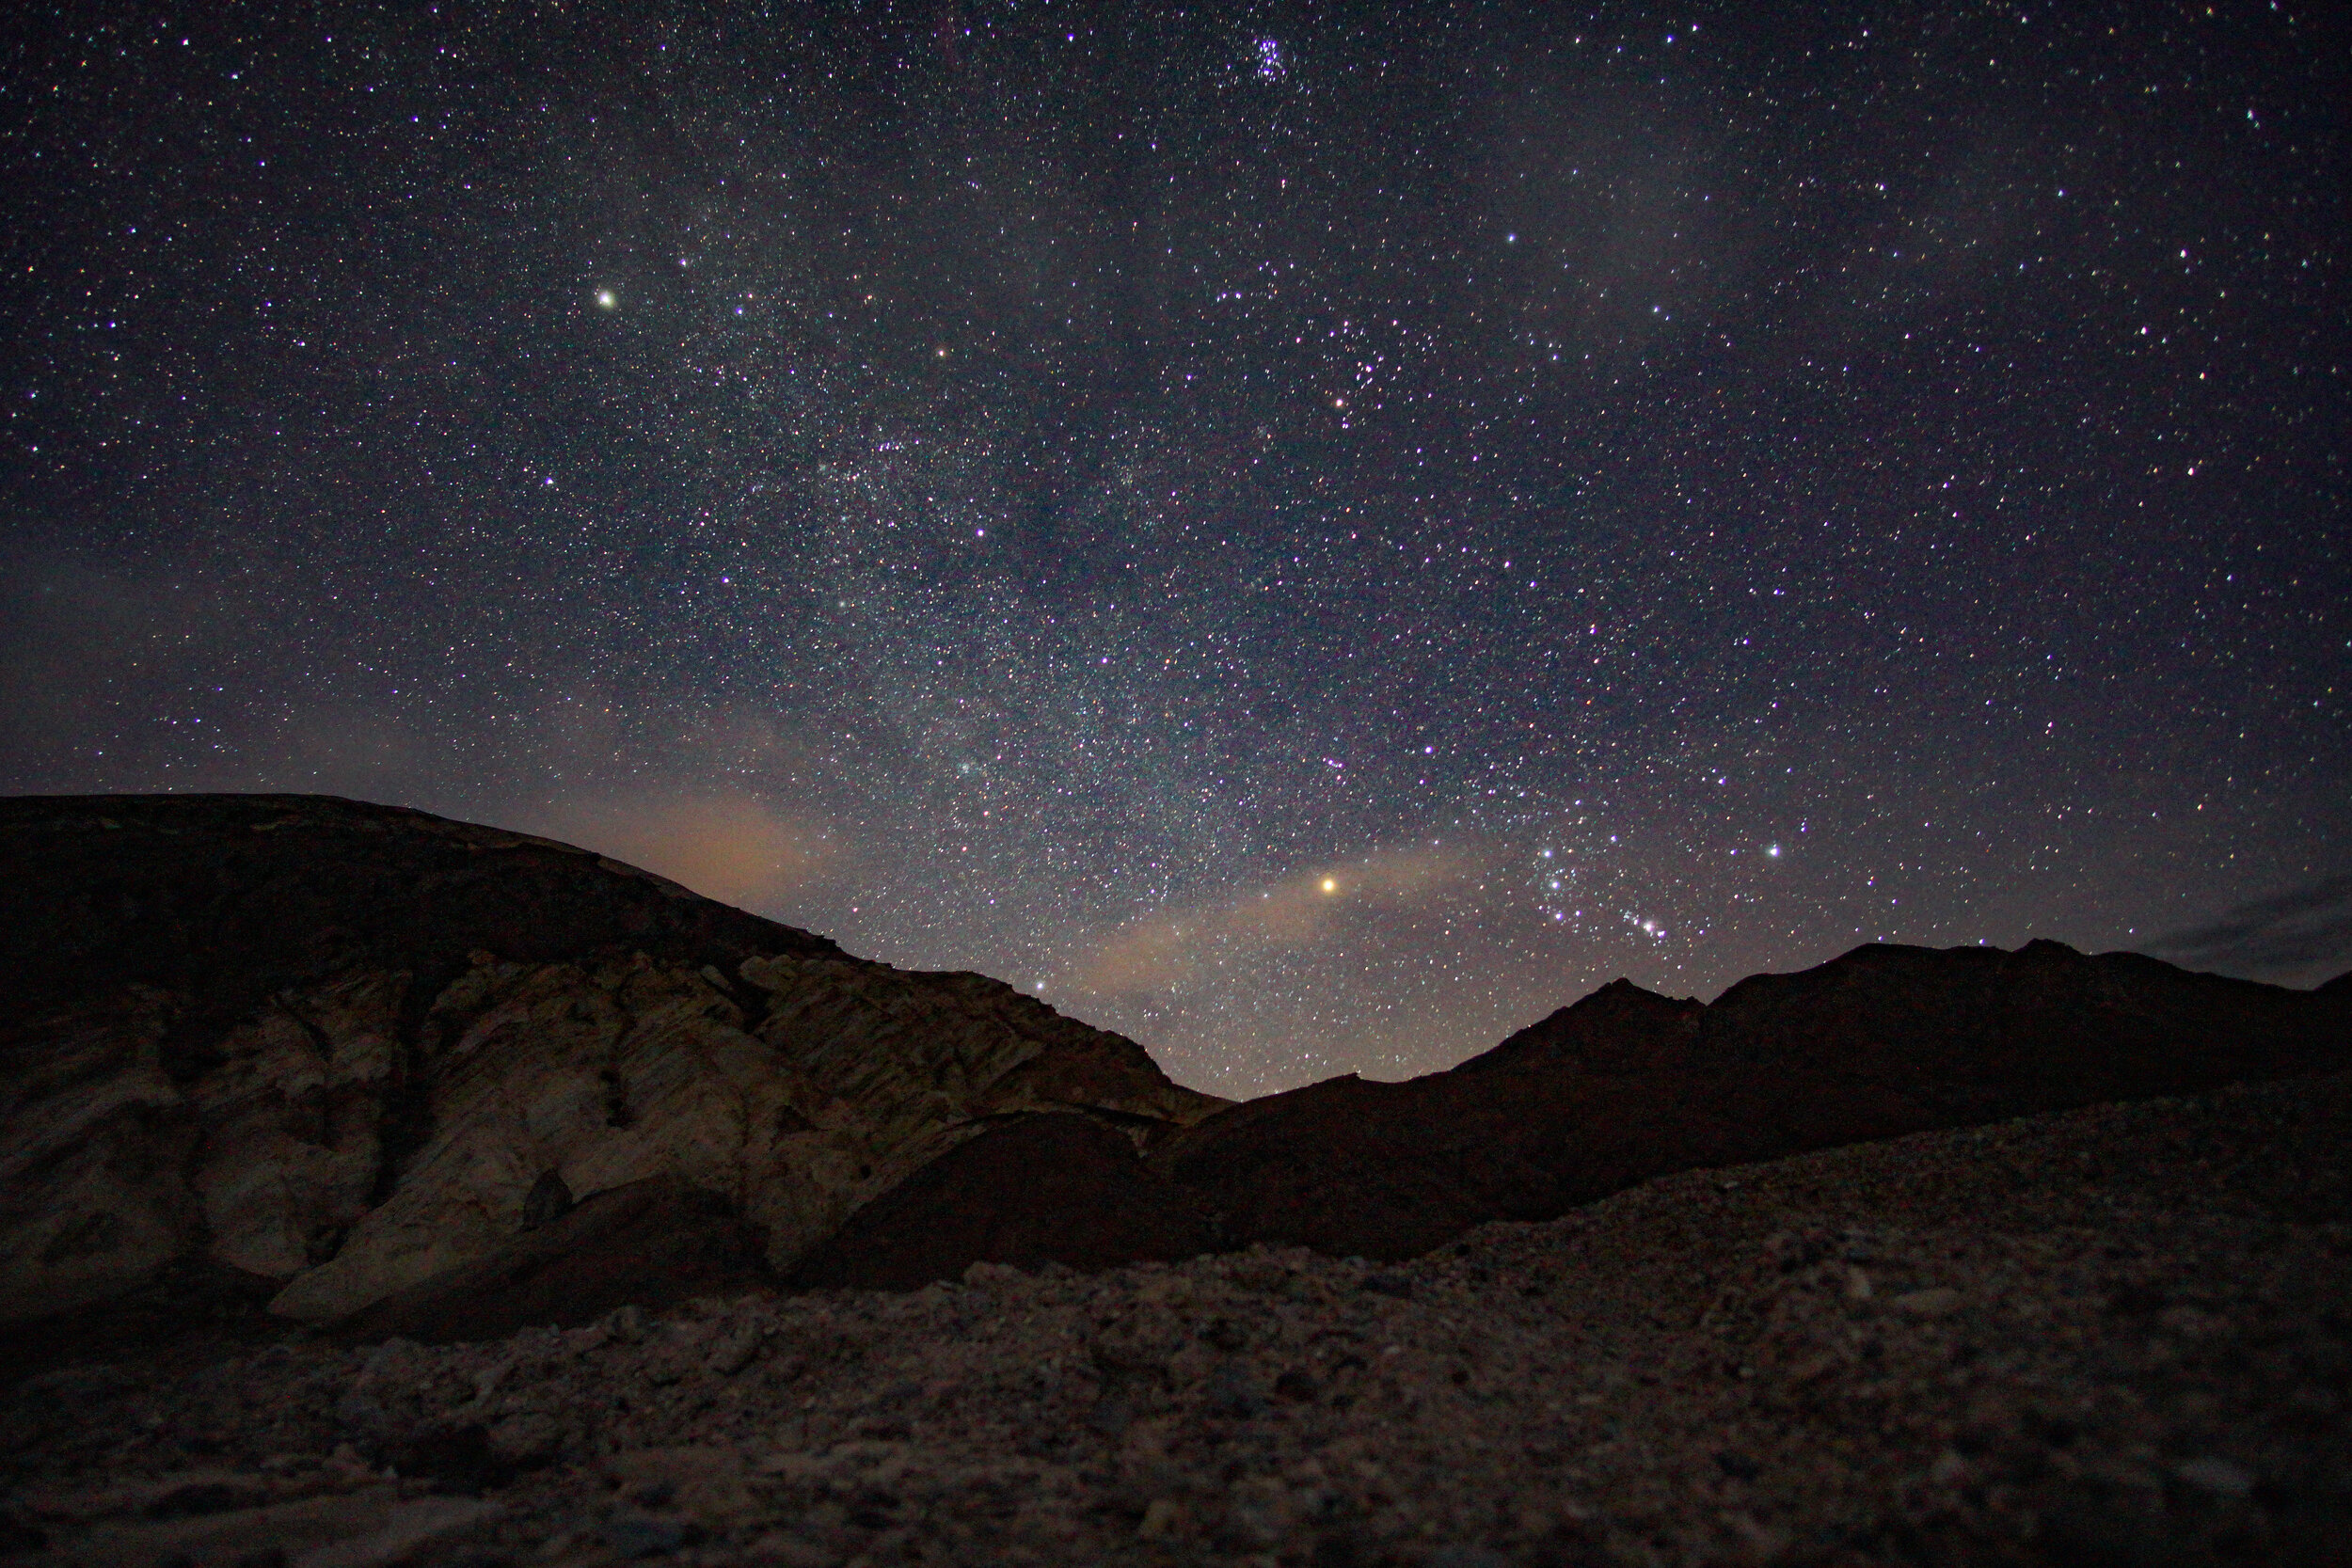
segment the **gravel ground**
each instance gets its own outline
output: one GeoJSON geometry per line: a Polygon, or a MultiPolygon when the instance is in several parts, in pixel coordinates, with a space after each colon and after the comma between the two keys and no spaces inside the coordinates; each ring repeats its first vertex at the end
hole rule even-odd
{"type": "Polygon", "coordinates": [[[698,1302],[658,1320],[628,1307],[593,1325],[456,1347],[347,1346],[299,1337],[190,1365],[188,1352],[53,1368],[20,1384],[0,1405],[0,1554],[24,1562],[218,1565],[1063,1563],[1507,1564],[1924,1563],[2352,1563],[2352,1076],[2116,1106],[1657,1180],[1546,1225],[1493,1225],[1404,1266],[1265,1250],[1083,1275],[977,1266],[961,1286],[698,1302]]]}

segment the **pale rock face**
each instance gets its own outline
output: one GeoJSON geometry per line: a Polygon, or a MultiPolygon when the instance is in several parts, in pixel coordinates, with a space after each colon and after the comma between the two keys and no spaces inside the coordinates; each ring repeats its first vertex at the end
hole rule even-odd
{"type": "Polygon", "coordinates": [[[743,980],[768,994],[769,1011],[753,1031],[718,974],[636,957],[597,967],[506,964],[484,955],[432,1007],[416,1069],[431,1085],[431,1139],[405,1166],[393,1195],[358,1223],[336,1257],[292,1278],[271,1310],[306,1321],[332,1320],[485,1253],[520,1228],[527,1195],[550,1171],[581,1196],[663,1173],[728,1196],[766,1235],[771,1266],[787,1271],[860,1207],[996,1117],[1071,1104],[1115,1113],[1126,1126],[1182,1125],[1221,1105],[1121,1058],[1127,1047],[978,976],[906,974],[882,965],[834,959],[751,958],[741,965],[743,980]],[[1103,1059],[1052,1060],[1092,1051],[1103,1059]]]}
{"type": "Polygon", "coordinates": [[[970,973],[910,974],[879,964],[784,957],[746,960],[742,978],[772,995],[759,1037],[788,1054],[829,1090],[854,1103],[882,1106],[936,1092],[991,1116],[1076,1106],[1143,1118],[1138,1136],[1158,1123],[1181,1127],[1228,1103],[1136,1069],[1140,1054],[1130,1043],[1067,1018],[999,980],[970,973]]]}
{"type": "Polygon", "coordinates": [[[1151,1148],[1225,1103],[1175,1086],[1134,1042],[1087,1027],[983,976],[902,973],[575,848],[413,813],[306,797],[25,801],[0,815],[16,1013],[0,1019],[0,1323],[22,1323],[127,1297],[171,1270],[197,1264],[202,1290],[278,1283],[273,1309],[304,1321],[331,1321],[502,1247],[561,1203],[660,1176],[721,1196],[765,1236],[769,1264],[788,1271],[861,1207],[962,1139],[1028,1110],[1082,1110],[1151,1148]]]}
{"type": "Polygon", "coordinates": [[[0,1319],[70,1310],[128,1291],[185,1253],[200,1231],[200,1220],[178,1174],[197,1138],[196,1119],[161,1065],[161,1044],[178,1010],[178,999],[152,988],[135,985],[101,1007],[24,1028],[0,1049],[0,1319]]]}
{"type": "Polygon", "coordinates": [[[199,1080],[190,1096],[204,1136],[192,1181],[202,1205],[212,1258],[250,1274],[287,1279],[325,1259],[370,1207],[382,1165],[380,1128],[386,1099],[400,1075],[398,1014],[412,977],[405,973],[370,974],[302,995],[282,994],[256,1020],[230,1031],[221,1045],[222,1063],[199,1080]]]}
{"type": "Polygon", "coordinates": [[[0,821],[17,1013],[0,1017],[0,1324],[99,1307],[194,1264],[200,1289],[278,1285],[273,1310],[326,1323],[503,1247],[555,1205],[660,1177],[721,1196],[764,1235],[770,1266],[789,1271],[867,1202],[993,1122],[1038,1109],[1089,1111],[1150,1148],[1224,1104],[1172,1085],[1135,1042],[1091,1029],[981,975],[898,972],[569,847],[393,809],[307,797],[176,797],[168,801],[22,801],[0,821]]]}
{"type": "Polygon", "coordinates": [[[671,1169],[725,1193],[739,1190],[726,1124],[733,1097],[710,1069],[736,1030],[740,1014],[698,975],[638,959],[585,970],[570,964],[521,965],[492,960],[476,965],[437,998],[425,1024],[418,1069],[430,1086],[431,1138],[406,1164],[392,1196],[360,1221],[335,1258],[295,1278],[272,1304],[274,1311],[301,1319],[328,1320],[482,1254],[521,1228],[525,1198],[540,1177],[552,1170],[574,1194],[588,1194],[671,1169]]]}
{"type": "Polygon", "coordinates": [[[24,1029],[0,1065],[0,1322],[117,1297],[191,1255],[284,1283],[271,1308],[294,1319],[327,1322],[491,1251],[523,1227],[526,1196],[550,1172],[580,1197],[664,1173],[727,1197],[766,1234],[771,1265],[787,1271],[860,1207],[995,1118],[1045,1108],[1104,1111],[1138,1142],[1200,1118],[1224,1102],[1170,1085],[1138,1052],[979,975],[917,974],[852,960],[771,957],[744,960],[739,988],[715,970],[629,956],[595,965],[515,963],[484,953],[433,1001],[413,1046],[401,1038],[410,973],[374,970],[273,997],[200,1053],[200,1071],[175,1085],[162,1050],[183,999],[136,985],[103,1006],[24,1029]],[[427,1129],[421,1147],[393,1148],[398,1112],[427,1129]],[[765,1016],[749,1028],[739,997],[766,1003],[765,1016]]]}

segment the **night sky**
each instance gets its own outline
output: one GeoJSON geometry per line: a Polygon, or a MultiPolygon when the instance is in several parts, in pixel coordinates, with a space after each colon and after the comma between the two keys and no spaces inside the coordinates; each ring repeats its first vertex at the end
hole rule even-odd
{"type": "Polygon", "coordinates": [[[2352,531],[2346,514],[2351,41],[2340,13],[2309,5],[1636,8],[1017,3],[700,7],[227,6],[18,12],[0,41],[0,791],[305,789],[399,803],[581,842],[904,966],[978,968],[1146,1044],[1181,1082],[1229,1094],[1445,1067],[1612,977],[1706,998],[1748,972],[1811,965],[1867,940],[2136,947],[2221,971],[2309,984],[2352,964],[2352,531]]]}

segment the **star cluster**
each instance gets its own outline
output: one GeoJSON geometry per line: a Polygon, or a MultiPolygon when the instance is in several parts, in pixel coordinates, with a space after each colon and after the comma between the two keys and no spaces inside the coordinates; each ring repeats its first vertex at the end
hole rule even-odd
{"type": "Polygon", "coordinates": [[[951,0],[932,5],[78,9],[24,36],[4,85],[0,788],[318,789],[566,836],[904,965],[982,969],[1146,1043],[1181,1080],[1227,1094],[1446,1066],[1614,975],[1686,995],[1883,939],[1946,944],[2047,936],[2307,984],[2352,963],[2352,574],[2346,529],[2346,41],[2339,21],[2295,5],[1657,8],[951,0]]]}

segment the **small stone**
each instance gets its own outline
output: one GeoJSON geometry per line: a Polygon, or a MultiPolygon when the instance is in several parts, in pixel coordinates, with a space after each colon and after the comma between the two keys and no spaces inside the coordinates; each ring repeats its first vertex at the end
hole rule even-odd
{"type": "Polygon", "coordinates": [[[372,1380],[390,1375],[397,1376],[422,1348],[414,1341],[395,1335],[384,1340],[368,1354],[362,1365],[360,1375],[363,1380],[372,1380]]]}
{"type": "Polygon", "coordinates": [[[1248,1418],[1263,1415],[1268,1406],[1244,1366],[1240,1362],[1229,1361],[1218,1365],[1210,1375],[1206,1386],[1206,1403],[1211,1413],[1238,1418],[1248,1418]]]}
{"type": "Polygon", "coordinates": [[[603,1320],[602,1325],[611,1338],[624,1344],[636,1344],[643,1341],[647,1332],[647,1320],[642,1308],[632,1304],[617,1307],[603,1320]]]}
{"type": "Polygon", "coordinates": [[[1320,1388],[1315,1378],[1302,1370],[1294,1368],[1285,1370],[1278,1376],[1274,1385],[1274,1394],[1278,1399],[1290,1403],[1311,1403],[1317,1398],[1320,1388]]]}
{"type": "Polygon", "coordinates": [[[2190,1305],[2174,1305],[2157,1313],[2157,1321],[2167,1330],[2189,1339],[2203,1338],[2213,1334],[2219,1325],[2219,1321],[2211,1314],[2190,1305]]]}
{"type": "Polygon", "coordinates": [[[730,1324],[714,1337],[707,1358],[707,1364],[713,1372],[723,1376],[734,1376],[757,1358],[767,1336],[766,1326],[755,1320],[747,1319],[730,1324]]]}
{"type": "Polygon", "coordinates": [[[1937,1457],[1929,1470],[1929,1477],[1931,1482],[1944,1486],[1963,1485],[1972,1478],[1973,1470],[1968,1461],[1955,1449],[1946,1449],[1937,1457]]]}
{"type": "Polygon", "coordinates": [[[526,1196],[521,1214],[520,1228],[526,1231],[536,1229],[562,1218],[575,1207],[574,1195],[558,1171],[551,1168],[541,1175],[526,1196]]]}
{"type": "Polygon", "coordinates": [[[500,1421],[489,1432],[489,1444],[493,1454],[507,1465],[517,1469],[537,1467],[552,1460],[561,1449],[561,1431],[553,1418],[534,1412],[522,1412],[500,1421]]]}
{"type": "Polygon", "coordinates": [[[1200,1339],[1217,1349],[1231,1353],[1245,1349],[1248,1342],[1248,1335],[1246,1329],[1229,1318],[1218,1317],[1210,1321],[1198,1334],[1200,1339]]]}
{"type": "Polygon", "coordinates": [[[961,1276],[964,1285],[976,1287],[986,1287],[998,1284],[1009,1284],[1026,1277],[1020,1269],[1008,1265],[979,1259],[967,1266],[961,1276]]]}
{"type": "Polygon", "coordinates": [[[1933,1318],[1947,1315],[1959,1307],[1963,1298],[1957,1290],[1947,1287],[1937,1287],[1904,1293],[1889,1298],[1888,1307],[1914,1316],[1933,1318]]]}
{"type": "Polygon", "coordinates": [[[385,1431],[389,1423],[387,1412],[377,1400],[363,1393],[348,1392],[338,1398],[333,1407],[333,1418],[337,1425],[369,1438],[373,1438],[385,1431]]]}
{"type": "Polygon", "coordinates": [[[1152,1499],[1147,1506],[1137,1528],[1137,1535],[1145,1539],[1165,1539],[1181,1533],[1185,1517],[1183,1505],[1171,1498],[1164,1497],[1152,1499]]]}
{"type": "Polygon", "coordinates": [[[1234,1484],[1218,1535],[1219,1543],[1229,1547],[1248,1550],[1263,1550],[1279,1543],[1288,1528],[1289,1499],[1287,1491],[1279,1481],[1269,1477],[1247,1478],[1234,1484]]]}
{"type": "Polygon", "coordinates": [[[2222,1458],[2207,1456],[2187,1461],[2176,1465],[2174,1473],[2183,1481],[2203,1492],[2218,1497],[2233,1498],[2244,1497],[2252,1492],[2256,1477],[2240,1465],[2222,1458]]]}
{"type": "Polygon", "coordinates": [[[605,1544],[625,1560],[638,1560],[673,1554],[694,1543],[700,1535],[688,1521],[647,1514],[621,1513],[608,1520],[600,1532],[605,1544]]]}

